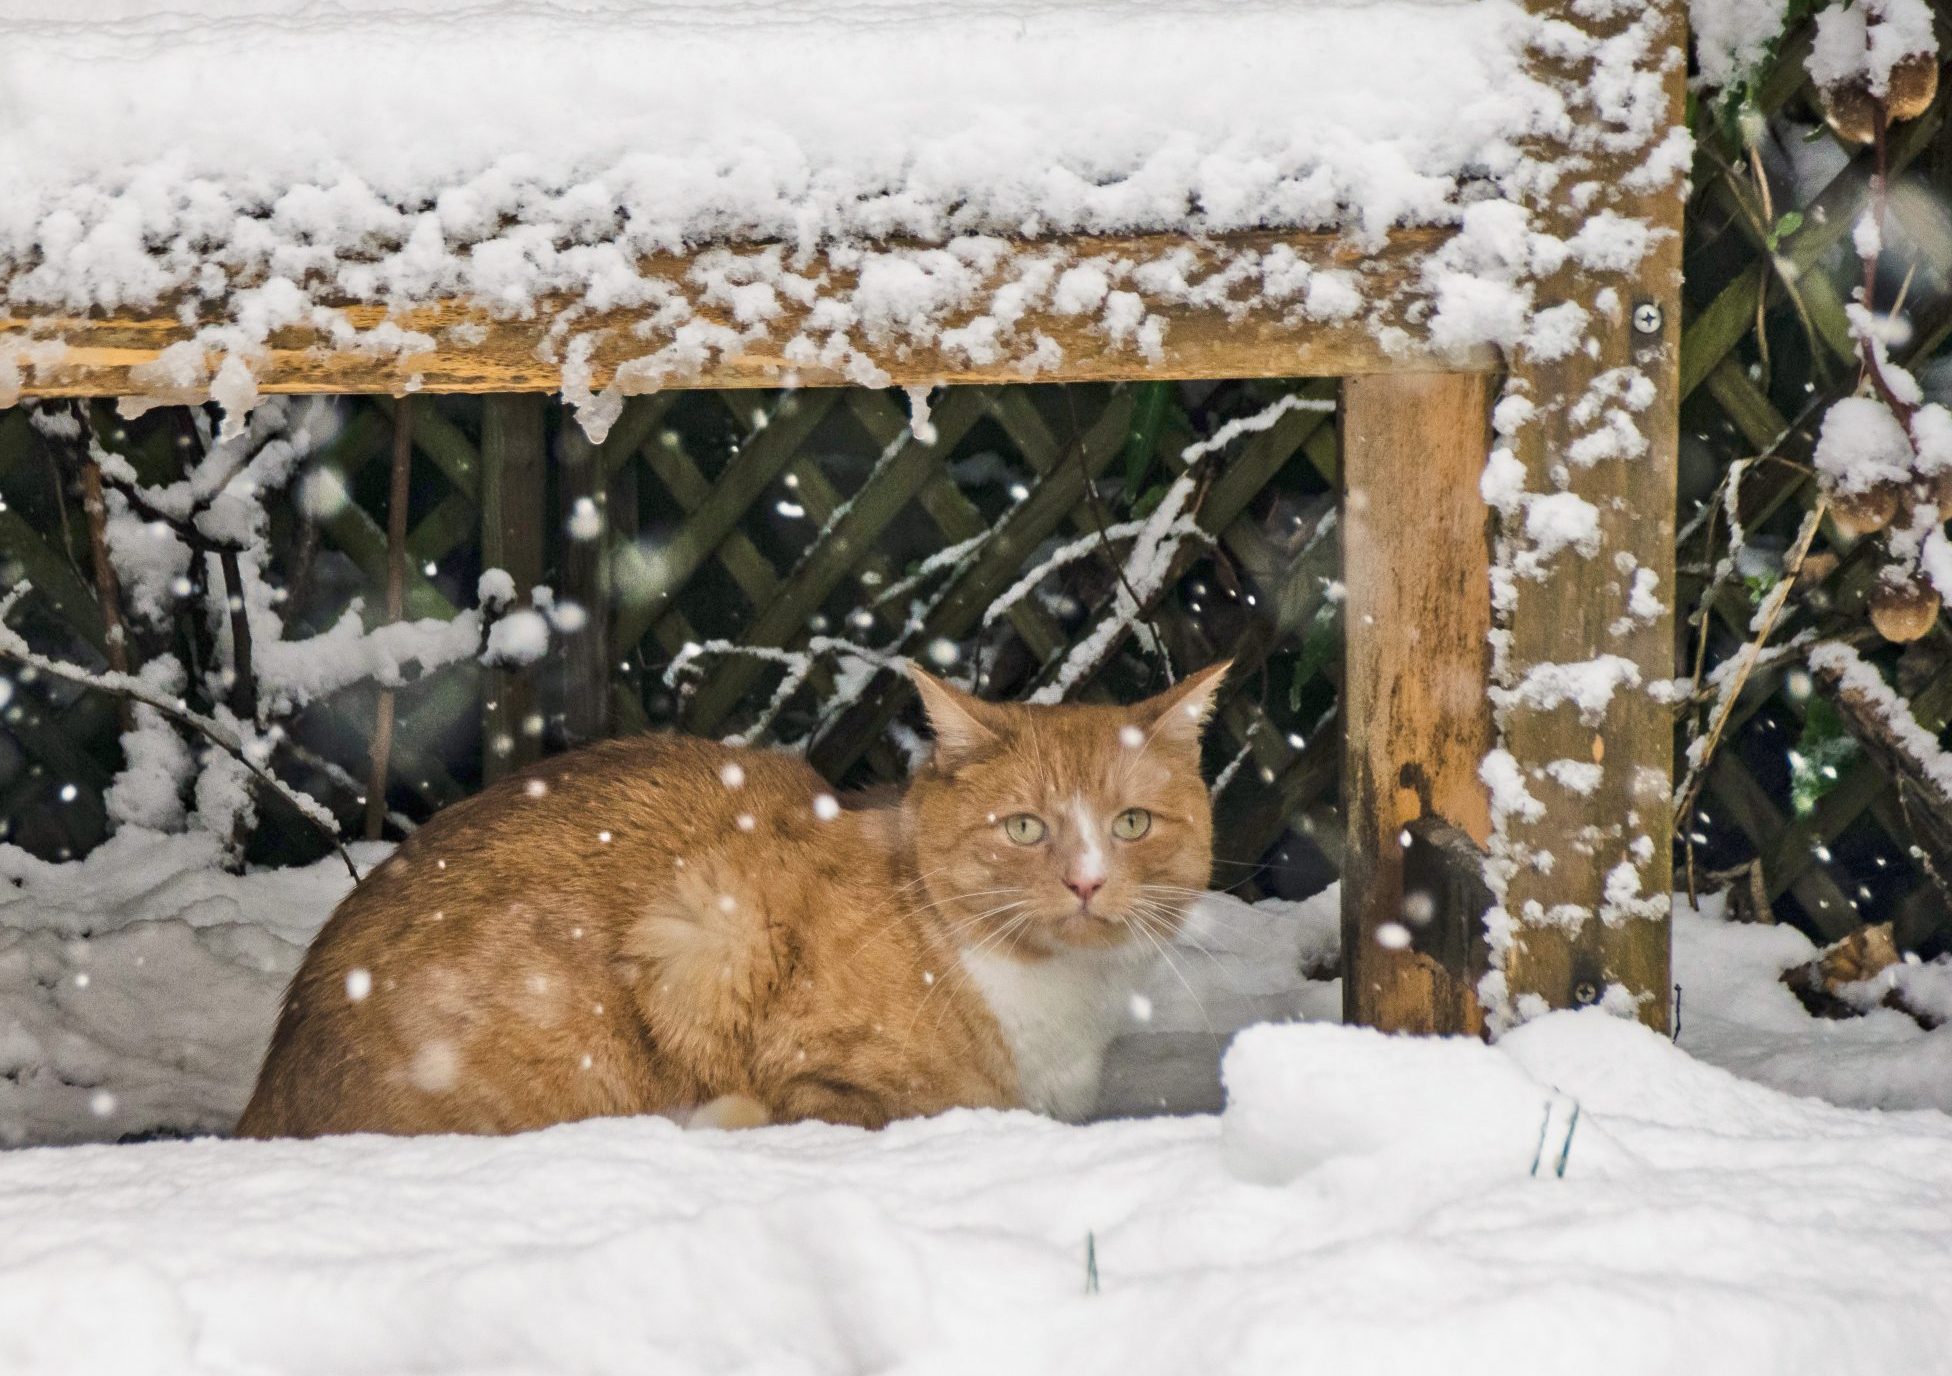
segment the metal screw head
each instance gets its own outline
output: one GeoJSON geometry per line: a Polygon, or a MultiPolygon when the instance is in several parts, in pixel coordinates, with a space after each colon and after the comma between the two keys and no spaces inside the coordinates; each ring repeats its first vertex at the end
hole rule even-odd
{"type": "Polygon", "coordinates": [[[1599,991],[1592,982],[1582,981],[1576,985],[1573,991],[1574,1002],[1577,1006],[1584,1007],[1594,1004],[1599,999],[1599,991]]]}
{"type": "Polygon", "coordinates": [[[1658,304],[1650,301],[1638,303],[1633,310],[1631,319],[1634,330],[1642,335],[1653,335],[1659,333],[1664,322],[1663,312],[1658,304]]]}

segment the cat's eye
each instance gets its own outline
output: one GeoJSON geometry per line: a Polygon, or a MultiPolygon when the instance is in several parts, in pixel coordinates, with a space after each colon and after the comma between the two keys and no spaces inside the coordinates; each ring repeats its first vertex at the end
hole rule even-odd
{"type": "Polygon", "coordinates": [[[1014,843],[1027,846],[1036,844],[1045,838],[1047,828],[1043,821],[1030,813],[1019,813],[1006,818],[1003,825],[1007,836],[1014,843]]]}
{"type": "Polygon", "coordinates": [[[1143,837],[1149,830],[1152,820],[1150,812],[1142,808],[1130,808],[1118,814],[1114,819],[1111,828],[1113,835],[1120,839],[1131,841],[1143,837]]]}

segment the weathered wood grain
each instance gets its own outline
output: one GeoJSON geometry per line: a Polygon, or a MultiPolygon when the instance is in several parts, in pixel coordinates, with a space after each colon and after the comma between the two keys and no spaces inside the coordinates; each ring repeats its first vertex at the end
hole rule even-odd
{"type": "MultiPolygon", "coordinates": [[[[1035,376],[1044,381],[1335,376],[1394,370],[1490,369],[1497,364],[1489,350],[1444,357],[1414,345],[1420,333],[1406,311],[1423,257],[1449,237],[1446,230],[1402,230],[1372,253],[1331,234],[1256,231],[1197,241],[1169,235],[1060,238],[1026,243],[1024,253],[1058,252],[1077,262],[1147,262],[1185,254],[1192,276],[1211,271],[1230,255],[1285,250],[1310,267],[1356,273],[1369,310],[1342,321],[1289,321],[1283,311],[1249,307],[1241,298],[1226,304],[1147,303],[1167,324],[1162,357],[1109,342],[1091,314],[1066,315],[1042,305],[1017,322],[1018,338],[1046,336],[1062,350],[1062,362],[1035,376]],[[1411,344],[1403,353],[1388,353],[1377,341],[1378,326],[1399,326],[1411,344]]],[[[362,332],[387,324],[430,338],[430,350],[391,356],[335,345],[310,326],[279,331],[253,365],[261,390],[274,393],[483,393],[562,390],[561,337],[552,333],[561,317],[572,332],[595,337],[589,386],[605,387],[620,364],[653,351],[658,336],[641,334],[651,311],[573,312],[569,301],[545,301],[520,318],[504,318],[470,301],[442,300],[392,308],[372,303],[338,303],[345,325],[362,332]]],[[[194,337],[172,300],[144,312],[101,317],[0,306],[0,361],[16,360],[25,376],[22,395],[47,398],[153,392],[140,372],[171,346],[194,337]],[[58,359],[45,359],[47,340],[65,345],[58,359]]],[[[782,296],[765,338],[696,368],[662,378],[662,386],[700,388],[775,386],[790,379],[811,386],[845,385],[860,379],[841,365],[788,361],[782,349],[803,329],[809,308],[782,296]]],[[[1003,383],[1027,380],[1016,355],[981,364],[901,333],[856,329],[857,346],[897,385],[943,382],[1003,383]]],[[[698,321],[729,324],[725,309],[705,299],[698,257],[671,255],[645,261],[640,271],[686,295],[698,321]]],[[[856,285],[856,270],[819,254],[798,272],[824,282],[823,297],[845,297],[856,285]]],[[[949,329],[966,322],[973,309],[936,322],[949,329]]],[[[1013,268],[1008,255],[993,274],[1000,283],[1013,268]]]]}
{"type": "Polygon", "coordinates": [[[1478,769],[1493,740],[1488,685],[1491,625],[1489,524],[1478,486],[1490,435],[1491,380],[1467,375],[1350,378],[1342,393],[1344,626],[1345,630],[1343,787],[1346,840],[1342,892],[1345,1020],[1395,1031],[1472,1034],[1482,1029],[1474,971],[1454,942],[1439,941],[1432,896],[1406,892],[1402,838],[1409,822],[1438,813],[1482,844],[1490,834],[1490,811],[1478,769]]]}
{"type": "MultiPolygon", "coordinates": [[[[1648,154],[1644,148],[1621,152],[1600,140],[1596,122],[1585,150],[1555,148],[1562,178],[1533,206],[1537,227],[1568,239],[1603,209],[1649,223],[1658,235],[1633,270],[1603,271],[1570,264],[1538,283],[1536,308],[1575,308],[1586,313],[1583,344],[1557,357],[1526,347],[1513,354],[1510,387],[1537,409],[1511,440],[1529,492],[1577,494],[1598,514],[1598,548],[1591,556],[1569,547],[1549,556],[1538,577],[1515,576],[1502,629],[1507,633],[1504,686],[1520,690],[1534,671],[1615,656],[1630,662],[1639,684],[1623,684],[1597,713],[1568,700],[1549,704],[1516,691],[1499,712],[1500,742],[1541,807],[1535,817],[1511,815],[1500,842],[1512,867],[1504,905],[1515,920],[1503,962],[1507,993],[1515,1002],[1531,994],[1556,1009],[1594,1002],[1619,985],[1648,1025],[1665,1030],[1670,1008],[1668,893],[1671,886],[1672,716],[1652,690],[1674,671],[1673,587],[1680,344],[1681,186],[1636,191],[1632,175],[1648,154]],[[1637,375],[1654,385],[1651,401],[1621,417],[1646,447],[1575,463],[1575,443],[1599,430],[1623,404],[1599,382],[1610,374],[1615,381],[1637,375]],[[1651,616],[1631,605],[1635,577],[1650,572],[1657,604],[1651,616]],[[1594,764],[1598,781],[1584,791],[1569,782],[1594,764]]],[[[1658,24],[1667,128],[1682,124],[1685,89],[1685,14],[1680,0],[1657,0],[1601,18],[1580,18],[1555,0],[1531,0],[1530,8],[1588,31],[1599,44],[1631,23],[1658,24]]],[[[1590,67],[1580,60],[1540,56],[1534,73],[1568,92],[1578,121],[1600,119],[1590,67]]],[[[1521,522],[1503,536],[1522,549],[1527,539],[1521,522]]]]}

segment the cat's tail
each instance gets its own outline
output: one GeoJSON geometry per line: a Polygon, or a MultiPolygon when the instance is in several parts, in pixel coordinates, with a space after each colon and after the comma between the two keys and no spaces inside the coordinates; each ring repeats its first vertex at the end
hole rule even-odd
{"type": "Polygon", "coordinates": [[[636,984],[636,1002],[658,1044],[694,1066],[721,1064],[729,1054],[743,1059],[753,1027],[787,976],[789,942],[783,939],[784,926],[761,888],[723,863],[703,859],[675,872],[670,887],[652,901],[622,941],[620,953],[631,968],[625,977],[636,984]]]}

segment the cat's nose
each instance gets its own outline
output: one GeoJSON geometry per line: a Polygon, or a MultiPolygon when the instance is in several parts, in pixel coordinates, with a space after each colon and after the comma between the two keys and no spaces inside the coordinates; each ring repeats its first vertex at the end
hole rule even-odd
{"type": "Polygon", "coordinates": [[[1086,877],[1067,876],[1065,880],[1066,887],[1082,901],[1088,903],[1093,896],[1104,887],[1105,879],[1100,874],[1086,877]]]}

